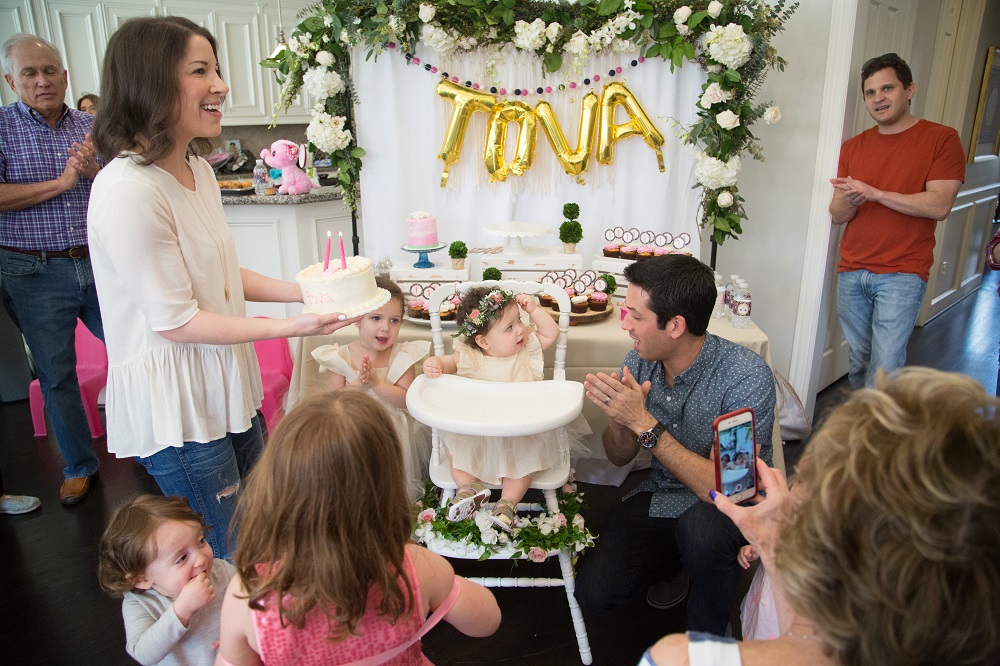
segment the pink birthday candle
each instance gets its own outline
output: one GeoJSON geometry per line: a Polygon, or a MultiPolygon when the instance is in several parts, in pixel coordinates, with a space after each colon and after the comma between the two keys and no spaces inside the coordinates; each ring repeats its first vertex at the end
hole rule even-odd
{"type": "Polygon", "coordinates": [[[326,243],[323,269],[325,273],[328,270],[331,251],[331,245],[332,241],[331,232],[328,230],[326,243]]]}
{"type": "Polygon", "coordinates": [[[344,245],[343,236],[342,232],[339,232],[339,245],[341,264],[341,269],[346,270],[347,267],[346,262],[345,250],[344,245]]]}

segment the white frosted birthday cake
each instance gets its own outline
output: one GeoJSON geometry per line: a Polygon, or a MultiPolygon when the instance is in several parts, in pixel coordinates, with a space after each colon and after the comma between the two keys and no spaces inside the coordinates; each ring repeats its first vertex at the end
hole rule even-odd
{"type": "Polygon", "coordinates": [[[424,211],[414,211],[406,221],[407,229],[407,246],[413,249],[435,247],[439,245],[436,218],[429,213],[424,211]]]}
{"type": "Polygon", "coordinates": [[[305,311],[320,314],[327,314],[337,312],[350,316],[356,316],[377,308],[387,302],[389,295],[387,291],[377,287],[371,262],[367,257],[354,256],[346,258],[346,269],[339,268],[339,259],[332,259],[329,268],[325,273],[321,262],[307,267],[295,276],[302,290],[305,311]]]}

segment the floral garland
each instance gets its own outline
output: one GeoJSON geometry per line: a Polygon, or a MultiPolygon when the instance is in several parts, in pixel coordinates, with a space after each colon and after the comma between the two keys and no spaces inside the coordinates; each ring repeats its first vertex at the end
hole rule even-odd
{"type": "Polygon", "coordinates": [[[486,511],[477,512],[475,518],[454,522],[446,520],[447,509],[440,506],[440,490],[429,483],[425,494],[418,502],[419,508],[413,534],[414,540],[437,551],[460,557],[476,557],[482,561],[500,553],[516,560],[525,557],[535,562],[542,562],[550,555],[567,548],[576,554],[593,545],[595,537],[586,527],[584,519],[579,512],[583,506],[583,493],[577,491],[572,480],[556,492],[560,512],[554,514],[542,513],[534,517],[519,516],[510,534],[495,528],[486,511]]]}
{"type": "Polygon", "coordinates": [[[579,71],[595,52],[640,53],[643,58],[660,57],[674,68],[693,59],[709,73],[697,106],[698,122],[678,133],[695,157],[697,181],[703,189],[699,224],[711,229],[716,242],[738,237],[747,218],[737,184],[744,152],[762,161],[764,152],[749,129],[759,118],[769,125],[781,118],[779,107],[753,102],[769,70],[786,64],[769,43],[799,6],[778,0],[773,7],[764,0],[716,0],[686,4],[671,0],[325,0],[311,7],[284,47],[260,64],[275,69],[282,91],[277,111],[288,106],[303,86],[317,101],[307,133],[312,148],[330,153],[344,191],[345,204],[355,210],[359,199],[359,174],[364,154],[350,131],[350,48],[361,44],[372,56],[397,43],[409,54],[419,41],[440,54],[488,48],[496,52],[507,45],[539,55],[544,73],[567,68],[579,71]]]}
{"type": "Polygon", "coordinates": [[[478,306],[469,313],[461,324],[458,332],[451,337],[465,336],[467,338],[473,338],[485,325],[489,320],[500,316],[504,307],[513,297],[513,293],[507,290],[493,289],[479,301],[478,306]]]}

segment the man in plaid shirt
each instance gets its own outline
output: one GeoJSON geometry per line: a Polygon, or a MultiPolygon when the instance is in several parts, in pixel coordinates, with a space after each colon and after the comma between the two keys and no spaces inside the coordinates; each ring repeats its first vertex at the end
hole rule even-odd
{"type": "Polygon", "coordinates": [[[63,504],[76,504],[85,497],[98,466],[76,376],[75,333],[78,318],[103,341],[103,329],[87,244],[87,211],[92,182],[101,168],[89,135],[94,116],[68,108],[64,102],[68,79],[59,52],[52,44],[34,35],[19,33],[4,41],[0,51],[5,80],[19,100],[0,109],[0,293],[6,310],[23,334],[34,359],[44,399],[46,412],[66,463],[60,497],[63,504]]]}

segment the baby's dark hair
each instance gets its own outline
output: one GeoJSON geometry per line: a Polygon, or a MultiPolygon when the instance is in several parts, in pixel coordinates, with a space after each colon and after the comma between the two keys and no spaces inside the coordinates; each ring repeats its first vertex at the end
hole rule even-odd
{"type": "MultiPolygon", "coordinates": [[[[456,319],[461,327],[470,313],[477,309],[482,299],[497,287],[473,287],[462,294],[460,303],[457,307],[456,319]]],[[[464,334],[463,339],[466,344],[474,349],[481,351],[481,348],[474,338],[478,335],[485,335],[499,321],[500,315],[488,319],[481,328],[477,329],[474,335],[464,334]]],[[[515,299],[510,299],[503,307],[504,312],[509,307],[517,307],[515,299]]]]}
{"type": "Polygon", "coordinates": [[[193,523],[204,526],[203,518],[193,511],[185,498],[174,496],[139,495],[117,508],[112,515],[99,543],[98,579],[103,590],[113,597],[122,597],[124,593],[134,589],[137,578],[143,574],[146,568],[156,557],[156,546],[153,536],[158,526],[168,520],[193,523]]]}
{"type": "Polygon", "coordinates": [[[400,287],[390,279],[382,277],[376,277],[375,280],[377,287],[384,289],[390,294],[390,301],[395,300],[399,302],[401,308],[405,308],[404,296],[400,287]]]}

